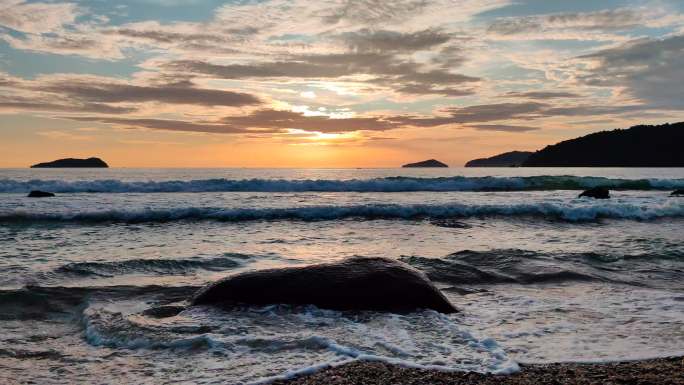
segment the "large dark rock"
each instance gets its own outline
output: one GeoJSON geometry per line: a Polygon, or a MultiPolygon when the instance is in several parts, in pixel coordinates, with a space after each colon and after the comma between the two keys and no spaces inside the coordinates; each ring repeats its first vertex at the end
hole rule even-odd
{"type": "Polygon", "coordinates": [[[597,187],[585,191],[580,194],[579,197],[589,197],[597,199],[609,199],[610,197],[610,192],[608,189],[601,187],[597,187]]]}
{"type": "Polygon", "coordinates": [[[425,167],[423,168],[440,167],[444,168],[448,167],[448,165],[437,160],[433,159],[429,159],[424,161],[413,163],[406,164],[401,167],[406,168],[420,168],[425,167]]]}
{"type": "Polygon", "coordinates": [[[670,195],[670,196],[675,197],[683,197],[684,195],[684,189],[680,189],[673,191],[670,195]]]}
{"type": "Polygon", "coordinates": [[[466,163],[464,167],[514,167],[522,165],[529,157],[533,152],[513,151],[512,152],[508,152],[487,158],[474,159],[466,163]]]}
{"type": "Polygon", "coordinates": [[[451,313],[457,311],[443,295],[428,279],[423,273],[400,261],[383,258],[369,258],[356,257],[334,263],[246,272],[223,279],[207,286],[199,291],[191,301],[191,305],[213,305],[228,307],[243,304],[263,305],[270,304],[290,304],[299,305],[312,304],[322,308],[341,310],[370,310],[400,312],[409,312],[419,309],[431,309],[444,313],[451,313]]]}
{"type": "Polygon", "coordinates": [[[26,197],[35,198],[54,197],[55,195],[54,193],[41,191],[39,190],[32,190],[26,197]]]}
{"type": "Polygon", "coordinates": [[[79,159],[71,158],[61,159],[50,162],[41,163],[37,164],[31,166],[31,168],[108,168],[107,163],[100,159],[95,157],[84,159],[79,159]]]}

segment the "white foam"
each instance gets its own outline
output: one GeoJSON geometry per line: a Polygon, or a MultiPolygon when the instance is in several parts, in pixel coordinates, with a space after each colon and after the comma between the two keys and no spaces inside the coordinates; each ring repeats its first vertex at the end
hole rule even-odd
{"type": "Polygon", "coordinates": [[[279,379],[286,379],[357,360],[386,362],[407,367],[451,371],[469,371],[507,373],[517,370],[517,366],[493,340],[475,336],[449,316],[432,311],[401,315],[371,312],[349,313],[318,309],[313,306],[299,307],[273,306],[238,309],[228,312],[202,307],[189,308],[178,317],[150,321],[136,313],[132,314],[112,305],[92,304],[84,312],[85,339],[92,345],[114,347],[132,350],[163,349],[195,351],[199,348],[209,352],[221,353],[218,359],[233,363],[235,369],[225,381],[234,382],[264,383],[279,379]],[[193,326],[198,333],[191,333],[193,326]]]}
{"type": "Polygon", "coordinates": [[[576,190],[602,186],[613,189],[640,190],[666,190],[684,188],[684,179],[621,179],[598,177],[560,176],[498,177],[475,177],[456,176],[435,178],[393,177],[366,179],[334,180],[319,179],[313,180],[257,179],[213,179],[158,181],[125,181],[116,179],[67,181],[57,180],[24,180],[0,179],[0,193],[25,193],[31,190],[42,190],[60,193],[104,192],[111,193],[201,192],[230,192],[234,191],[255,192],[396,192],[419,191],[510,191],[533,190],[576,190]]]}
{"type": "Polygon", "coordinates": [[[644,204],[583,200],[580,199],[562,203],[550,202],[511,204],[443,204],[431,205],[409,204],[378,204],[331,206],[317,206],[282,208],[225,208],[195,207],[160,209],[102,210],[46,213],[21,210],[6,210],[0,213],[0,222],[22,222],[43,221],[96,223],[101,222],[151,223],[190,220],[212,220],[232,222],[259,220],[302,220],[307,221],[334,220],[351,218],[366,219],[413,219],[425,217],[436,218],[462,218],[488,216],[511,217],[538,216],[575,222],[580,221],[590,221],[603,218],[614,219],[651,220],[660,218],[684,216],[684,203],[680,200],[667,200],[662,203],[644,204]]]}

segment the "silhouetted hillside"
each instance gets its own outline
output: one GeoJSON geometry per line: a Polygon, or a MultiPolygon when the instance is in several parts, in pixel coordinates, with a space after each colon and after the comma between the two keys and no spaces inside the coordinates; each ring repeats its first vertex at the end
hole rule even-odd
{"type": "Polygon", "coordinates": [[[512,151],[486,158],[475,159],[466,163],[464,167],[506,167],[519,166],[526,161],[533,152],[512,151]]]}
{"type": "Polygon", "coordinates": [[[684,167],[684,122],[654,126],[639,125],[628,129],[619,129],[595,133],[549,146],[532,154],[522,165],[526,167],[684,167]]]}

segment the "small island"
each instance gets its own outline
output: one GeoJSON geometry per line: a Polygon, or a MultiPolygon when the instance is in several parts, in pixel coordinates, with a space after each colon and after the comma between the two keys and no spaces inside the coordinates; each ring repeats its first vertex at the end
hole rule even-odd
{"type": "Polygon", "coordinates": [[[109,168],[108,164],[101,159],[94,157],[85,159],[69,158],[61,159],[49,162],[40,163],[30,166],[32,168],[109,168]]]}
{"type": "Polygon", "coordinates": [[[401,167],[406,168],[434,168],[439,167],[444,168],[448,167],[448,165],[437,160],[433,159],[429,159],[424,161],[413,163],[406,164],[401,167]]]}
{"type": "Polygon", "coordinates": [[[466,163],[464,167],[516,167],[520,166],[528,159],[532,152],[516,151],[512,151],[486,158],[481,158],[472,160],[466,163]]]}

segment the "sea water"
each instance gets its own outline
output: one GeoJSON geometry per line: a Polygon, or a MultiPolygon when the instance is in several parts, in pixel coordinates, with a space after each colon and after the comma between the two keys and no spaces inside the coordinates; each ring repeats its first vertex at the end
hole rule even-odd
{"type": "Polygon", "coordinates": [[[382,360],[410,366],[502,373],[516,371],[518,362],[601,361],[666,356],[684,351],[684,198],[669,197],[671,190],[684,188],[684,169],[547,169],[543,168],[409,169],[112,169],[0,169],[0,383],[204,383],[259,383],[354,360],[382,360]],[[223,310],[206,307],[189,307],[176,316],[161,319],[145,315],[145,310],[164,305],[181,305],[206,283],[247,270],[335,261],[355,255],[396,258],[425,272],[461,312],[449,316],[426,310],[407,314],[332,311],[311,306],[274,305],[223,310]],[[577,198],[580,190],[597,186],[611,187],[611,200],[577,198]],[[25,196],[33,188],[57,193],[55,198],[32,199],[25,196]]]}

